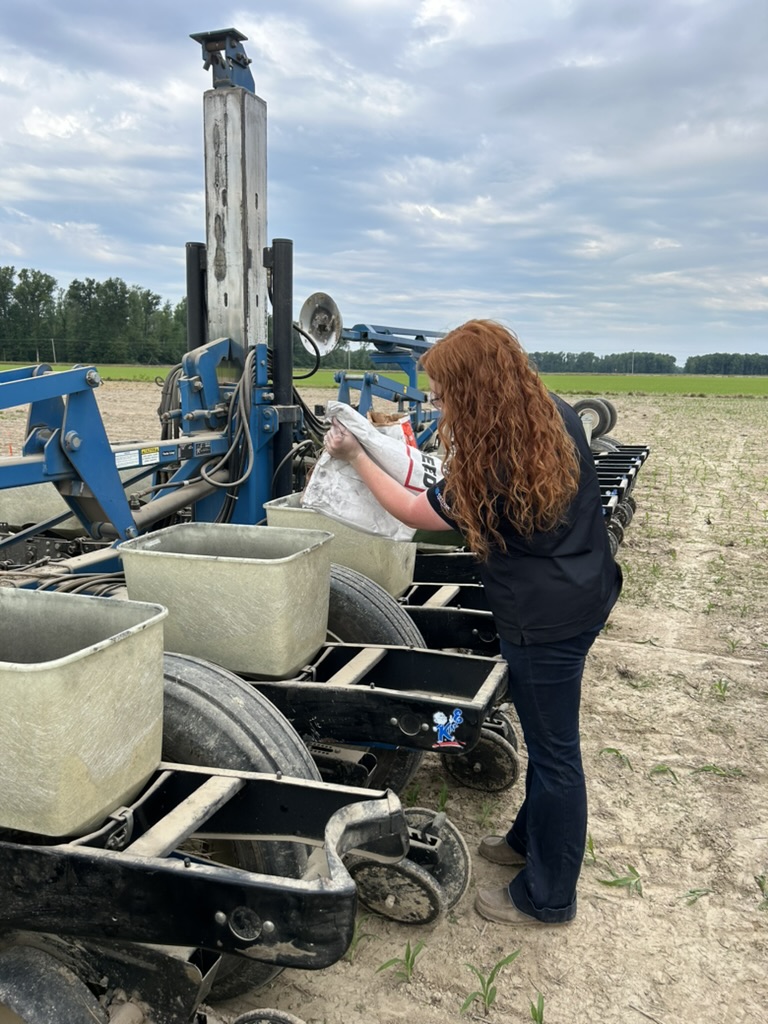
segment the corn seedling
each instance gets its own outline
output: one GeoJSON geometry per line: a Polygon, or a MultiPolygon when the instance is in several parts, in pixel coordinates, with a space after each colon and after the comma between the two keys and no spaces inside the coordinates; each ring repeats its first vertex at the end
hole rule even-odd
{"type": "Polygon", "coordinates": [[[605,747],[600,750],[600,755],[609,755],[615,757],[622,767],[628,767],[630,770],[635,771],[628,756],[626,755],[616,748],[612,747],[605,747]]]}
{"type": "Polygon", "coordinates": [[[768,875],[764,874],[754,876],[755,883],[756,883],[761,894],[762,899],[758,907],[759,910],[768,910],[768,875]]]}
{"type": "Polygon", "coordinates": [[[721,777],[734,778],[743,777],[744,773],[740,768],[728,768],[713,764],[707,764],[693,769],[693,774],[712,774],[721,777]]]}
{"type": "Polygon", "coordinates": [[[701,898],[710,894],[711,894],[712,890],[708,888],[700,888],[696,889],[690,889],[680,898],[685,900],[687,906],[690,906],[694,904],[701,898]]]}
{"type": "Polygon", "coordinates": [[[495,802],[490,800],[485,800],[481,803],[480,812],[478,816],[478,824],[483,830],[487,827],[491,819],[495,806],[495,802]]]}
{"type": "Polygon", "coordinates": [[[419,940],[413,948],[408,940],[403,957],[394,957],[380,965],[377,969],[377,973],[386,970],[396,968],[395,972],[395,976],[410,984],[414,973],[416,961],[419,955],[425,947],[424,941],[419,940]]]}
{"type": "Polygon", "coordinates": [[[448,788],[447,782],[444,781],[438,795],[437,804],[437,809],[438,813],[442,813],[446,811],[450,795],[450,792],[448,788]]]}
{"type": "Polygon", "coordinates": [[[588,834],[585,853],[585,862],[591,865],[595,865],[597,861],[593,838],[590,832],[588,834]]]}
{"type": "Polygon", "coordinates": [[[352,938],[349,946],[343,958],[350,963],[354,961],[360,945],[363,940],[375,938],[374,934],[363,931],[363,927],[365,923],[371,915],[364,914],[355,920],[352,938]]]}
{"type": "Polygon", "coordinates": [[[465,1013],[472,1004],[477,1001],[481,1003],[486,1017],[497,998],[497,988],[494,982],[502,968],[515,960],[520,953],[519,949],[498,961],[486,977],[479,969],[472,964],[466,963],[467,968],[477,977],[480,987],[469,994],[462,1005],[460,1013],[465,1013]]]}
{"type": "Polygon", "coordinates": [[[716,698],[721,700],[725,700],[728,694],[730,685],[730,681],[724,678],[716,681],[712,684],[713,693],[716,698]]]}
{"type": "Polygon", "coordinates": [[[419,805],[420,787],[418,783],[413,783],[403,794],[402,802],[408,807],[413,807],[419,805]]]}
{"type": "Polygon", "coordinates": [[[652,777],[662,775],[669,777],[675,784],[678,784],[678,779],[673,769],[669,766],[663,763],[659,763],[651,767],[649,771],[649,776],[652,777]]]}
{"type": "Polygon", "coordinates": [[[641,878],[635,867],[631,865],[627,865],[627,875],[618,875],[609,867],[612,878],[608,879],[599,879],[600,883],[609,887],[618,888],[625,888],[629,896],[635,895],[643,896],[643,890],[641,878]]]}
{"type": "Polygon", "coordinates": [[[530,1014],[531,1020],[537,1024],[544,1024],[544,999],[542,994],[538,991],[536,1003],[532,1001],[530,1003],[530,1014]]]}

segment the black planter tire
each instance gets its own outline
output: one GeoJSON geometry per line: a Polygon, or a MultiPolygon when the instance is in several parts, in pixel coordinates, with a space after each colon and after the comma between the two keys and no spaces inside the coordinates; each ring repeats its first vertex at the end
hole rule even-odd
{"type": "Polygon", "coordinates": [[[345,643],[378,643],[425,648],[425,642],[419,630],[402,606],[387,591],[367,577],[347,567],[333,564],[331,568],[331,584],[328,631],[330,639],[345,643]]]}
{"type": "MultiPolygon", "coordinates": [[[[332,564],[331,571],[328,629],[329,639],[344,643],[383,644],[424,648],[425,642],[420,632],[404,609],[387,591],[365,576],[344,566],[332,564]]],[[[423,759],[423,752],[400,749],[373,749],[378,762],[368,779],[368,786],[377,789],[389,788],[398,794],[404,790],[417,772],[423,759]]]]}
{"type": "MultiPolygon", "coordinates": [[[[177,763],[270,773],[280,771],[285,775],[320,781],[320,774],[307,748],[288,721],[269,700],[234,674],[216,665],[184,655],[166,654],[164,661],[164,694],[163,760],[177,763]]],[[[296,843],[223,840],[213,849],[195,850],[196,855],[264,874],[300,878],[306,868],[306,847],[296,843]]],[[[282,968],[232,955],[224,955],[209,997],[212,1002],[229,999],[265,985],[281,972],[282,968]]]]}
{"type": "Polygon", "coordinates": [[[0,1019],[14,1021],[20,1024],[108,1024],[108,1014],[87,986],[64,964],[41,949],[23,946],[12,946],[0,953],[0,1019]]]}

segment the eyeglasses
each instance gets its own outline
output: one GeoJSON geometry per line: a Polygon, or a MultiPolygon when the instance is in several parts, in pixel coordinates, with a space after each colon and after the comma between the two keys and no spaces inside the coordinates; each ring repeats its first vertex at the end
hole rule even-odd
{"type": "Polygon", "coordinates": [[[443,400],[441,395],[439,395],[432,391],[431,390],[428,394],[429,403],[438,408],[441,405],[443,400]]]}

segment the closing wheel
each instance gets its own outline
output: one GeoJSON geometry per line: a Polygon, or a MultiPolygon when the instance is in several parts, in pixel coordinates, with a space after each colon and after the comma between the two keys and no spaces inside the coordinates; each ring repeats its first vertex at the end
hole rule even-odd
{"type": "Polygon", "coordinates": [[[33,947],[13,946],[0,953],[0,1024],[49,1024],[66,1021],[66,1024],[108,1024],[107,1013],[87,986],[66,966],[48,953],[33,947]]]}
{"type": "Polygon", "coordinates": [[[359,900],[367,909],[389,919],[405,924],[428,924],[436,920],[445,910],[445,901],[442,887],[428,871],[407,858],[393,864],[382,864],[354,856],[345,861],[345,866],[356,884],[359,900]]]}
{"type": "MultiPolygon", "coordinates": [[[[345,643],[375,643],[425,648],[424,639],[412,620],[399,603],[383,588],[363,575],[346,567],[333,564],[331,572],[328,631],[330,640],[345,643]]],[[[398,793],[403,791],[416,773],[423,758],[423,752],[400,749],[386,749],[372,748],[377,763],[367,781],[371,788],[389,788],[398,793]]]]}
{"type": "Polygon", "coordinates": [[[507,705],[503,705],[493,709],[483,723],[482,728],[490,730],[498,733],[511,744],[516,751],[519,749],[519,742],[511,716],[504,709],[507,705]]]}
{"type": "MultiPolygon", "coordinates": [[[[410,830],[416,833],[415,838],[429,846],[431,840],[436,837],[440,840],[437,864],[422,864],[440,885],[446,909],[449,910],[456,906],[465,894],[471,881],[471,855],[467,844],[462,834],[443,812],[437,813],[426,808],[414,807],[405,809],[404,813],[410,830]]],[[[416,853],[412,848],[411,860],[416,853]]],[[[411,838],[412,844],[414,840],[413,834],[411,838]]]]}
{"type": "Polygon", "coordinates": [[[608,540],[609,542],[609,547],[612,557],[616,558],[620,544],[617,534],[609,529],[607,529],[608,540]]]}
{"type": "Polygon", "coordinates": [[[608,522],[607,527],[609,533],[609,537],[615,538],[616,542],[616,549],[624,541],[624,528],[618,518],[612,516],[611,520],[608,522]]]}
{"type": "Polygon", "coordinates": [[[626,500],[623,500],[618,503],[614,511],[614,515],[620,524],[625,528],[629,526],[632,520],[634,513],[633,509],[626,500]]]}
{"type": "MultiPolygon", "coordinates": [[[[166,654],[164,661],[164,700],[163,759],[175,763],[272,773],[280,771],[287,776],[319,780],[319,773],[306,747],[288,721],[266,697],[232,673],[216,665],[183,655],[166,654]]],[[[265,874],[301,878],[306,866],[306,847],[296,843],[219,840],[214,843],[195,840],[194,852],[213,861],[265,874]]],[[[281,968],[232,955],[223,955],[209,998],[213,1001],[228,999],[264,985],[281,972],[281,968]]]]}
{"type": "Polygon", "coordinates": [[[466,787],[486,792],[500,792],[512,787],[519,777],[519,763],[516,751],[513,745],[501,735],[491,730],[481,729],[481,738],[477,745],[465,754],[456,755],[440,754],[441,760],[444,768],[449,775],[466,787]]]}

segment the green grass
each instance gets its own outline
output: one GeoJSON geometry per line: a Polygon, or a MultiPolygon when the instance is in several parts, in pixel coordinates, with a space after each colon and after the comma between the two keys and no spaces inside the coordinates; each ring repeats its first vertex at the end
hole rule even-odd
{"type": "MultiPolygon", "coordinates": [[[[104,381],[127,381],[150,382],[159,377],[164,379],[170,369],[170,366],[149,366],[122,364],[104,364],[96,362],[82,364],[89,366],[94,365],[104,381]]],[[[57,372],[73,369],[72,364],[52,364],[52,369],[57,372]]],[[[0,372],[19,368],[19,364],[0,363],[0,372]]]]}
{"type": "MultiPolygon", "coordinates": [[[[735,395],[764,397],[768,396],[768,376],[738,377],[687,375],[543,374],[542,378],[549,389],[558,394],[594,395],[649,394],[676,394],[706,397],[735,395]]],[[[302,387],[335,389],[334,370],[324,369],[297,384],[302,387]]],[[[398,382],[407,383],[407,378],[402,374],[394,371],[385,374],[398,382]]],[[[427,387],[426,376],[419,375],[419,384],[425,391],[427,387]]]]}
{"type": "MultiPolygon", "coordinates": [[[[768,376],[741,377],[694,375],[543,374],[542,378],[548,387],[557,394],[566,395],[677,394],[697,397],[737,395],[741,396],[768,397],[768,376]]],[[[152,381],[159,377],[164,378],[170,367],[163,366],[115,365],[95,363],[96,367],[104,380],[119,381],[152,381]]],[[[334,375],[338,371],[331,369],[321,369],[310,377],[295,381],[298,387],[336,390],[334,375]]],[[[403,373],[385,371],[385,375],[401,383],[408,383],[403,373]]],[[[70,369],[71,365],[57,364],[52,368],[56,371],[70,369]]],[[[420,374],[419,385],[427,390],[427,377],[420,374]]],[[[14,368],[14,364],[0,364],[0,371],[14,368]]]]}
{"type": "Polygon", "coordinates": [[[546,374],[541,376],[550,389],[559,394],[589,394],[604,395],[633,393],[638,394],[675,394],[705,397],[712,395],[725,396],[729,395],[768,396],[768,376],[743,377],[739,376],[677,375],[546,374]]]}

